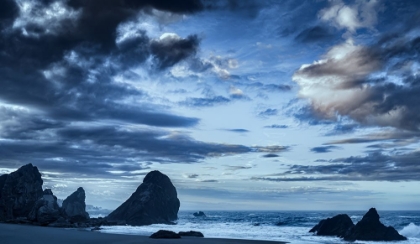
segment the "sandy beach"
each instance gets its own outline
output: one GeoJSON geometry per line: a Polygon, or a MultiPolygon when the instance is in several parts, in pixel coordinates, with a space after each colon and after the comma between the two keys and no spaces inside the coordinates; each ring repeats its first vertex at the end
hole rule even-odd
{"type": "Polygon", "coordinates": [[[222,243],[231,244],[235,243],[242,244],[281,244],[286,242],[264,241],[228,239],[208,238],[184,237],[181,239],[151,239],[146,236],[112,234],[101,233],[89,231],[70,229],[65,229],[45,227],[8,224],[0,224],[0,242],[3,244],[55,244],[89,244],[93,243],[108,244],[136,244],[140,243],[149,244],[161,243],[190,244],[222,243]]]}

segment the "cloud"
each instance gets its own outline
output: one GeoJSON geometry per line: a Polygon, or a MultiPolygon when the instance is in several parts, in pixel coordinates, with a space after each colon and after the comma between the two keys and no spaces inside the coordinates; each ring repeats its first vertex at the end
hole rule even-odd
{"type": "Polygon", "coordinates": [[[319,117],[334,121],[338,116],[346,116],[360,123],[367,125],[390,126],[410,130],[419,130],[420,117],[416,111],[415,104],[420,101],[417,95],[420,90],[420,86],[417,82],[418,78],[411,69],[409,74],[402,76],[386,76],[386,68],[395,61],[400,59],[411,60],[418,52],[415,46],[420,37],[412,38],[405,37],[398,40],[390,40],[385,48],[384,44],[368,47],[355,45],[353,41],[349,40],[342,44],[335,46],[328,51],[324,58],[311,64],[304,65],[293,75],[293,79],[300,87],[299,93],[300,97],[309,99],[312,109],[319,117]],[[372,78],[374,74],[381,74],[380,78],[372,78]]]}
{"type": "Polygon", "coordinates": [[[352,133],[361,126],[357,125],[359,124],[338,124],[334,126],[335,127],[324,135],[329,136],[330,136],[346,134],[352,133]]]}
{"type": "Polygon", "coordinates": [[[227,131],[239,133],[245,133],[249,132],[249,130],[243,129],[227,129],[227,131]]]}
{"type": "Polygon", "coordinates": [[[271,153],[270,154],[266,154],[262,156],[265,158],[272,158],[279,157],[279,155],[271,153]]]}
{"type": "Polygon", "coordinates": [[[259,113],[258,115],[262,117],[273,116],[277,115],[278,111],[277,109],[273,109],[269,108],[270,109],[267,109],[259,113]]]}
{"type": "Polygon", "coordinates": [[[326,42],[331,40],[335,37],[333,35],[329,30],[329,29],[319,25],[317,26],[313,26],[305,29],[298,34],[294,39],[298,41],[304,43],[305,43],[326,42]]]}
{"type": "Polygon", "coordinates": [[[189,98],[179,103],[182,105],[192,107],[210,107],[218,105],[223,105],[228,103],[232,101],[231,100],[225,97],[221,96],[213,96],[215,97],[205,98],[189,98]]]}
{"type": "Polygon", "coordinates": [[[289,127],[290,126],[284,125],[273,124],[273,125],[264,126],[264,128],[280,129],[285,129],[289,127]]]}
{"type": "Polygon", "coordinates": [[[410,152],[393,154],[388,155],[379,151],[371,152],[365,156],[354,156],[346,158],[341,158],[330,160],[328,164],[318,165],[295,165],[291,166],[289,171],[279,174],[275,176],[257,177],[256,180],[276,181],[336,181],[419,181],[420,166],[418,164],[418,158],[420,155],[420,151],[415,150],[410,152]]]}
{"type": "Polygon", "coordinates": [[[151,45],[151,53],[156,61],[157,68],[160,70],[170,67],[184,59],[194,56],[196,54],[199,44],[199,38],[195,35],[191,35],[184,39],[175,34],[171,33],[165,33],[157,40],[152,40],[151,45]]]}
{"type": "Polygon", "coordinates": [[[331,146],[332,145],[328,146],[324,146],[316,147],[311,148],[310,152],[311,151],[315,153],[327,153],[332,151],[332,149],[336,149],[339,147],[335,146],[331,146]]]}
{"type": "Polygon", "coordinates": [[[249,166],[226,166],[227,170],[235,171],[237,170],[241,170],[250,169],[253,167],[249,166]]]}
{"type": "Polygon", "coordinates": [[[323,9],[319,12],[319,16],[322,21],[328,22],[339,29],[346,29],[351,33],[355,32],[358,28],[373,28],[377,21],[377,14],[379,7],[379,0],[374,0],[356,1],[355,5],[347,5],[341,0],[331,2],[331,7],[323,9]]]}

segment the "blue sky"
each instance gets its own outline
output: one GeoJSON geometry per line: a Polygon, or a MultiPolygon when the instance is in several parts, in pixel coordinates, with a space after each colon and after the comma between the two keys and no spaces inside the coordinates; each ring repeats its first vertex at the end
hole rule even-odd
{"type": "Polygon", "coordinates": [[[44,177],[44,187],[51,188],[59,198],[64,198],[80,186],[85,187],[88,203],[112,209],[122,203],[138,186],[147,172],[157,169],[168,175],[176,186],[183,210],[237,209],[306,210],[363,210],[367,208],[418,210],[420,170],[420,116],[418,105],[420,101],[419,55],[420,49],[420,7],[417,1],[387,1],[383,0],[331,1],[316,0],[298,1],[199,1],[96,1],[60,0],[42,1],[6,0],[0,12],[0,154],[0,173],[7,173],[27,163],[37,165],[44,177]]]}

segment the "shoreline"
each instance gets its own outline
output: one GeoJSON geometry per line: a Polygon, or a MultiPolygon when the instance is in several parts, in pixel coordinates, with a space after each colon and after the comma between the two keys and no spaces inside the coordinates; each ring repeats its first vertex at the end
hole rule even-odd
{"type": "Polygon", "coordinates": [[[147,244],[164,243],[191,244],[195,243],[200,244],[214,243],[239,244],[284,244],[288,242],[275,241],[253,240],[213,238],[183,237],[180,239],[152,239],[147,236],[133,235],[104,233],[93,231],[89,231],[78,229],[68,229],[49,227],[15,224],[0,223],[0,239],[2,244],[43,244],[47,243],[72,244],[88,244],[92,243],[111,244],[119,243],[120,244],[135,244],[142,243],[147,244]]]}

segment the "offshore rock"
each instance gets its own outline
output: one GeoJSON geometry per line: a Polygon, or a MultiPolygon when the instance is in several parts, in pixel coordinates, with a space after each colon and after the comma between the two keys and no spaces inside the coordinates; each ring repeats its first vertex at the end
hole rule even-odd
{"type": "Polygon", "coordinates": [[[69,196],[63,201],[62,208],[63,215],[71,222],[73,223],[80,222],[84,222],[88,220],[89,220],[89,215],[86,211],[86,209],[85,198],[86,198],[84,189],[80,186],[76,191],[69,196]]]}
{"type": "Polygon", "coordinates": [[[194,216],[197,217],[206,217],[205,213],[201,211],[193,213],[194,216]]]}
{"type": "Polygon", "coordinates": [[[152,234],[149,238],[158,239],[178,239],[182,237],[178,234],[172,231],[164,230],[160,230],[152,234]]]}
{"type": "Polygon", "coordinates": [[[54,222],[58,220],[60,216],[60,209],[57,202],[57,197],[53,195],[52,191],[50,189],[46,189],[45,191],[44,189],[43,195],[35,204],[31,212],[29,213],[28,218],[30,221],[35,222],[41,225],[47,225],[54,222]]]}
{"type": "Polygon", "coordinates": [[[180,231],[178,234],[181,236],[187,236],[200,237],[204,237],[204,236],[201,232],[195,231],[191,231],[183,232],[185,231],[180,231]]]}
{"type": "Polygon", "coordinates": [[[0,221],[11,220],[19,218],[27,217],[33,208],[38,199],[43,196],[43,192],[42,187],[43,181],[37,167],[36,167],[31,164],[28,164],[23,166],[14,172],[0,176],[0,221]]]}
{"type": "Polygon", "coordinates": [[[344,240],[349,241],[361,240],[366,241],[392,241],[407,240],[407,238],[399,234],[393,227],[389,226],[387,227],[382,224],[379,219],[380,218],[375,208],[371,208],[363,217],[362,220],[357,223],[354,227],[350,228],[346,235],[344,236],[344,240]]]}
{"type": "Polygon", "coordinates": [[[340,214],[330,218],[324,219],[322,220],[309,231],[310,232],[316,232],[316,235],[323,236],[334,236],[343,237],[351,227],[355,226],[354,225],[350,217],[346,214],[340,214]]]}
{"type": "Polygon", "coordinates": [[[180,205],[180,201],[177,197],[177,193],[176,189],[167,176],[158,171],[150,171],[145,177],[142,184],[137,189],[122,205],[108,215],[107,220],[110,221],[115,221],[121,224],[138,225],[165,224],[173,224],[172,221],[176,220],[180,205]]]}

